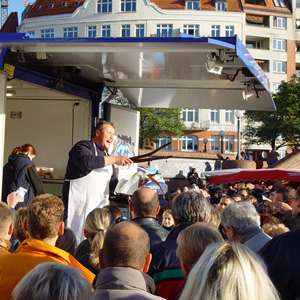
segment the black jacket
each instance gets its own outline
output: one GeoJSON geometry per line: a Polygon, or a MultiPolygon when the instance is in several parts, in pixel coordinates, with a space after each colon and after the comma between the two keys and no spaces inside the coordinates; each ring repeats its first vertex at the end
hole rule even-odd
{"type": "Polygon", "coordinates": [[[300,257],[299,253],[300,245],[300,229],[297,229],[278,236],[269,241],[258,253],[263,257],[268,269],[269,276],[281,295],[281,298],[285,300],[292,300],[297,299],[300,295],[300,257]]]}
{"type": "Polygon", "coordinates": [[[44,193],[43,183],[38,174],[34,164],[26,154],[21,153],[19,154],[10,155],[6,164],[3,169],[3,178],[2,197],[2,201],[6,202],[6,199],[9,193],[16,191],[21,187],[25,188],[27,191],[24,197],[24,202],[19,202],[16,207],[17,210],[20,207],[27,207],[32,199],[36,196],[40,194],[44,193]]]}

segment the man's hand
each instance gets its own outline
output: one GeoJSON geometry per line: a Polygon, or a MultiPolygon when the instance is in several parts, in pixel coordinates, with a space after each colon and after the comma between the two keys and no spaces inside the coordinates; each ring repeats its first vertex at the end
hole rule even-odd
{"type": "Polygon", "coordinates": [[[115,160],[116,160],[114,164],[116,164],[122,166],[126,166],[132,163],[133,163],[133,161],[127,157],[123,156],[115,156],[115,160]]]}
{"type": "Polygon", "coordinates": [[[271,205],[272,206],[274,207],[275,211],[281,213],[279,214],[285,215],[290,211],[292,210],[291,206],[288,204],[284,202],[273,201],[271,205]]]}
{"type": "Polygon", "coordinates": [[[15,191],[11,193],[7,196],[7,203],[11,208],[15,208],[16,205],[19,201],[19,193],[15,191]]]}

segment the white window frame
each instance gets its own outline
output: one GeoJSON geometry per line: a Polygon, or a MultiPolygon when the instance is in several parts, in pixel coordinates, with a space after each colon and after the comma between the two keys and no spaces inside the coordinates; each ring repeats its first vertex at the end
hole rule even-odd
{"type": "Polygon", "coordinates": [[[219,25],[211,25],[211,37],[220,37],[221,26],[219,25]]]}
{"type": "Polygon", "coordinates": [[[277,17],[273,17],[273,26],[274,28],[283,29],[287,29],[287,18],[277,17]]]}
{"type": "Polygon", "coordinates": [[[218,135],[211,135],[210,138],[210,151],[220,151],[220,136],[218,135]]]}
{"type": "Polygon", "coordinates": [[[121,0],[121,12],[135,12],[136,10],[136,0],[121,0]]]}
{"type": "Polygon", "coordinates": [[[235,27],[231,25],[227,25],[225,28],[225,36],[228,37],[233,37],[235,34],[235,27]]]}
{"type": "Polygon", "coordinates": [[[185,2],[185,6],[187,10],[199,10],[200,8],[200,1],[198,0],[190,0],[192,1],[187,1],[185,2]]]}
{"type": "Polygon", "coordinates": [[[186,135],[188,136],[183,136],[181,139],[182,143],[181,144],[181,151],[191,151],[196,152],[200,150],[198,150],[199,144],[199,140],[197,136],[191,135],[186,135]],[[191,146],[193,147],[189,148],[191,144],[191,146]],[[185,143],[185,147],[183,147],[184,145],[185,143]]]}
{"type": "Polygon", "coordinates": [[[100,13],[111,13],[112,11],[112,0],[98,0],[97,5],[97,12],[100,13]]]}
{"type": "Polygon", "coordinates": [[[102,25],[101,32],[101,36],[106,38],[107,36],[107,38],[111,37],[111,25],[102,25]]]}
{"type": "Polygon", "coordinates": [[[182,109],[182,117],[185,123],[186,122],[199,122],[199,110],[197,109],[191,109],[185,108],[187,109],[182,109]],[[191,118],[191,119],[188,118],[192,117],[191,118]]]}
{"type": "Polygon", "coordinates": [[[228,136],[224,136],[223,140],[224,146],[223,144],[224,148],[225,153],[226,152],[233,153],[234,151],[234,136],[230,136],[232,135],[228,136]]]}
{"type": "Polygon", "coordinates": [[[234,124],[234,110],[225,110],[225,123],[230,124],[234,124]]]}
{"type": "Polygon", "coordinates": [[[66,38],[76,38],[78,35],[78,28],[76,27],[70,27],[66,28],[63,28],[63,37],[66,38]]]}
{"type": "Polygon", "coordinates": [[[275,7],[279,7],[286,8],[286,6],[284,2],[284,0],[273,0],[274,5],[275,7]]]}
{"type": "Polygon", "coordinates": [[[288,50],[287,49],[287,42],[286,40],[278,39],[273,39],[273,50],[284,51],[288,50]]]}
{"type": "Polygon", "coordinates": [[[156,33],[157,31],[157,37],[171,37],[173,32],[173,24],[157,24],[156,33]]]}
{"type": "Polygon", "coordinates": [[[226,11],[227,9],[227,1],[225,0],[216,0],[215,3],[215,7],[217,11],[226,11]]]}
{"type": "Polygon", "coordinates": [[[41,38],[54,38],[54,29],[52,28],[48,29],[42,29],[41,32],[41,38]]]}
{"type": "MultiPolygon", "coordinates": [[[[172,137],[167,135],[163,136],[159,138],[157,143],[156,144],[156,149],[157,149],[169,143],[170,142],[172,142],[172,137]]],[[[163,148],[163,150],[167,150],[171,151],[172,149],[172,144],[169,145],[163,148]]]]}
{"type": "Polygon", "coordinates": [[[136,24],[136,37],[145,37],[145,24],[136,24]]]}
{"type": "Polygon", "coordinates": [[[196,24],[187,24],[183,25],[183,33],[186,34],[192,35],[195,36],[199,36],[200,30],[200,26],[196,24]]]}
{"type": "Polygon", "coordinates": [[[218,109],[211,109],[211,122],[214,123],[220,123],[220,110],[218,109]]]}
{"type": "Polygon", "coordinates": [[[97,36],[97,26],[93,25],[94,26],[88,26],[87,31],[87,35],[89,38],[93,38],[97,36]]]}
{"type": "Polygon", "coordinates": [[[280,73],[286,73],[287,71],[287,63],[283,61],[273,61],[273,72],[280,73]]]}
{"type": "Polygon", "coordinates": [[[130,34],[131,28],[130,24],[124,24],[122,25],[121,26],[121,37],[130,37],[130,34]]]}

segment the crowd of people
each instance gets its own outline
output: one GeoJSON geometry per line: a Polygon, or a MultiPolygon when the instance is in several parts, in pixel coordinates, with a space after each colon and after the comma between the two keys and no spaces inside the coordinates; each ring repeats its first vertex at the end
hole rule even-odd
{"type": "Polygon", "coordinates": [[[267,189],[257,184],[253,188],[233,186],[208,186],[200,180],[195,168],[188,176],[190,185],[169,192],[164,206],[160,205],[160,200],[156,192],[146,187],[139,187],[129,198],[128,207],[131,217],[128,221],[116,204],[109,204],[108,197],[111,186],[115,184],[114,164],[126,165],[133,162],[123,157],[112,158],[105,153],[112,141],[113,123],[103,122],[96,127],[92,140],[88,143],[83,141],[75,145],[71,151],[64,188],[64,198],[44,193],[36,180],[32,183],[29,178],[34,178],[35,169],[30,152],[23,145],[19,153],[12,153],[13,158],[6,166],[4,201],[0,202],[0,300],[35,300],[39,299],[76,300],[130,299],[207,300],[293,300],[300,299],[299,274],[300,259],[298,253],[300,237],[300,187],[296,190],[288,186],[267,189]],[[13,176],[22,162],[25,168],[20,174],[26,182],[26,193],[20,198],[20,180],[13,176]],[[88,188],[101,178],[105,180],[102,187],[96,192],[102,195],[102,199],[93,196],[94,187],[88,188]],[[72,199],[77,190],[79,195],[72,199]],[[23,160],[13,165],[19,159],[23,160]]]}

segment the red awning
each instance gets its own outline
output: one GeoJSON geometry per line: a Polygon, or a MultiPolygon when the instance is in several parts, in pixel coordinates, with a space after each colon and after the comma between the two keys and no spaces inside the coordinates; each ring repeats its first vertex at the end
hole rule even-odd
{"type": "Polygon", "coordinates": [[[272,184],[272,182],[276,180],[281,181],[285,181],[291,183],[295,183],[300,185],[300,169],[260,169],[256,170],[243,170],[239,172],[231,174],[219,175],[213,175],[209,177],[209,183],[213,184],[234,183],[238,182],[253,183],[257,183],[264,182],[267,184],[272,184]]]}

